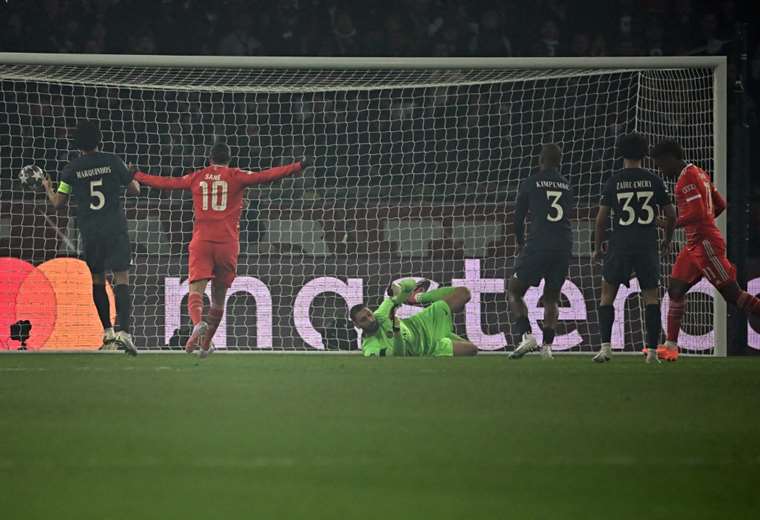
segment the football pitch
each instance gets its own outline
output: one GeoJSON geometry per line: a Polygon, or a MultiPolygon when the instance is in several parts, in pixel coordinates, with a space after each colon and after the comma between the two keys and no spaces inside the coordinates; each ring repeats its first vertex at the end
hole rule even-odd
{"type": "Polygon", "coordinates": [[[587,356],[567,356],[544,362],[536,356],[513,362],[501,356],[448,359],[365,359],[355,356],[215,355],[204,361],[186,355],[143,355],[134,359],[118,355],[1,355],[0,360],[0,515],[7,519],[302,518],[306,519],[591,518],[757,518],[760,506],[760,358],[681,359],[678,363],[647,367],[639,356],[618,357],[606,365],[594,365],[587,356]]]}

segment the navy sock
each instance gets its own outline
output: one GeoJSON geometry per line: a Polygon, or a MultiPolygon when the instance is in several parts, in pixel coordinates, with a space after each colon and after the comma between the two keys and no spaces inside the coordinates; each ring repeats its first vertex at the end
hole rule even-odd
{"type": "Polygon", "coordinates": [[[544,328],[543,331],[543,344],[546,345],[552,345],[555,337],[555,329],[553,328],[544,328]]]}
{"type": "Polygon", "coordinates": [[[612,329],[614,321],[614,309],[613,305],[601,305],[598,309],[601,343],[610,343],[611,339],[612,329]]]}
{"type": "Polygon", "coordinates": [[[93,300],[96,307],[99,318],[104,329],[107,329],[112,327],[110,316],[110,304],[106,290],[104,285],[93,284],[92,291],[93,300]]]}
{"type": "Polygon", "coordinates": [[[521,336],[527,333],[532,333],[532,328],[528,317],[521,317],[516,320],[516,325],[517,333],[521,336]]]}
{"type": "Polygon", "coordinates": [[[660,342],[661,330],[661,319],[660,304],[651,304],[645,306],[646,339],[647,347],[656,349],[660,342]]]}
{"type": "Polygon", "coordinates": [[[129,285],[125,284],[114,286],[115,299],[120,329],[121,330],[129,334],[131,317],[131,298],[129,285]]]}

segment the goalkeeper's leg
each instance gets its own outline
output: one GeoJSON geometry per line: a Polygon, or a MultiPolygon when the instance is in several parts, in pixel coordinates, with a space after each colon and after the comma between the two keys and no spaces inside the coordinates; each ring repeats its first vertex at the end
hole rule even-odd
{"type": "Polygon", "coordinates": [[[462,287],[443,287],[430,291],[417,293],[412,296],[417,304],[428,305],[441,300],[445,301],[453,313],[463,311],[471,296],[469,289],[462,287]]]}

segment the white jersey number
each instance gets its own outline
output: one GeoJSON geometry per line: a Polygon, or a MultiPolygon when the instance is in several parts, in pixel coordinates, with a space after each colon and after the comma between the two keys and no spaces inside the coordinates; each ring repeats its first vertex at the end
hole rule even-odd
{"type": "Polygon", "coordinates": [[[655,215],[654,209],[650,203],[654,193],[651,191],[643,191],[639,192],[623,192],[617,194],[617,200],[623,204],[622,209],[623,214],[618,221],[619,225],[624,226],[628,226],[636,222],[641,225],[647,225],[653,222],[655,215]],[[634,207],[630,206],[634,197],[640,201],[641,207],[643,214],[638,216],[634,207]]]}
{"type": "Polygon", "coordinates": [[[210,188],[207,182],[203,181],[199,183],[202,193],[202,209],[206,211],[210,208],[214,211],[223,211],[227,209],[228,189],[228,183],[222,180],[212,181],[210,188]]]}
{"type": "Polygon", "coordinates": [[[563,209],[559,202],[562,196],[563,192],[559,191],[546,191],[546,195],[550,202],[550,209],[556,210],[553,215],[548,211],[546,217],[549,222],[557,222],[563,219],[564,214],[563,209]]]}
{"type": "Polygon", "coordinates": [[[92,180],[90,183],[90,191],[91,199],[96,199],[96,201],[91,201],[90,206],[89,206],[91,210],[99,210],[103,208],[105,204],[106,200],[105,196],[103,192],[96,189],[102,187],[103,183],[102,178],[97,180],[92,180]]]}

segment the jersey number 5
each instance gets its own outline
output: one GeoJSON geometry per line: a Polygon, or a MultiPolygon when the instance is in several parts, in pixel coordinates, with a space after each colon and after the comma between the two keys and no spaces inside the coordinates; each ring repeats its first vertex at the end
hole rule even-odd
{"type": "Polygon", "coordinates": [[[546,217],[549,222],[557,222],[563,219],[564,214],[563,209],[559,202],[562,196],[563,192],[559,191],[546,191],[547,198],[550,202],[550,208],[547,213],[546,217]],[[553,215],[551,210],[554,210],[553,215]]]}
{"type": "Polygon", "coordinates": [[[622,202],[622,212],[624,213],[618,221],[621,226],[627,226],[633,224],[635,220],[641,225],[648,225],[652,223],[656,214],[650,203],[654,193],[651,191],[642,191],[640,192],[623,192],[617,194],[618,203],[622,202]],[[637,216],[636,210],[630,205],[634,197],[640,202],[640,208],[644,214],[637,216]]]}
{"type": "Polygon", "coordinates": [[[223,211],[227,209],[228,189],[228,183],[223,180],[212,181],[210,188],[207,182],[203,181],[199,183],[202,194],[202,209],[206,211],[210,208],[215,211],[223,211]]]}
{"type": "Polygon", "coordinates": [[[105,196],[103,192],[96,189],[102,187],[103,183],[102,178],[97,180],[92,180],[90,183],[90,190],[91,202],[89,206],[91,210],[99,210],[103,208],[105,204],[106,200],[105,196]]]}

